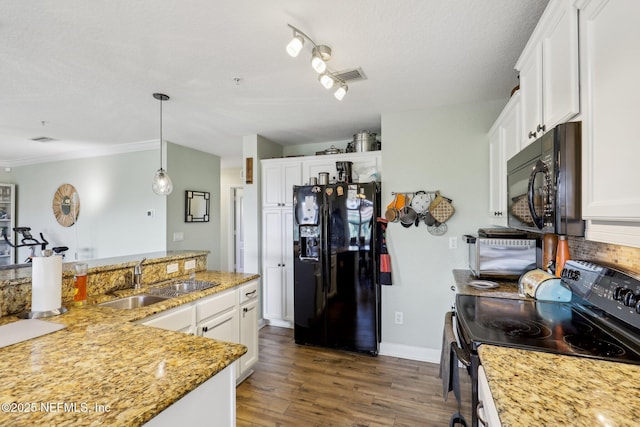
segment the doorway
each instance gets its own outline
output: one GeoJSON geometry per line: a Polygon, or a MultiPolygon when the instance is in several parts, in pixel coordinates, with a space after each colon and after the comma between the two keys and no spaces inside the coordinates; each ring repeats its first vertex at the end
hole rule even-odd
{"type": "Polygon", "coordinates": [[[234,272],[240,273],[244,272],[244,237],[243,214],[243,187],[231,187],[232,213],[233,253],[233,266],[234,272]]]}

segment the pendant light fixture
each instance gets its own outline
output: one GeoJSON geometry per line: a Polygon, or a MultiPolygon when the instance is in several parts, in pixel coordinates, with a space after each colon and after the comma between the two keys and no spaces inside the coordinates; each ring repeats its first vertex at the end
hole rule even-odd
{"type": "Polygon", "coordinates": [[[167,195],[171,193],[173,189],[172,182],[168,174],[163,167],[163,159],[162,152],[163,154],[162,119],[163,119],[162,112],[162,102],[170,99],[170,96],[160,93],[154,93],[153,97],[160,101],[160,167],[155,173],[152,184],[152,188],[155,193],[159,195],[167,195]]]}

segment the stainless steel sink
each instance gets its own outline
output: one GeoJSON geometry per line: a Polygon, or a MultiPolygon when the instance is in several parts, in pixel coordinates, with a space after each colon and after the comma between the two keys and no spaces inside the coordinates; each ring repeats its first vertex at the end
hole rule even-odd
{"type": "Polygon", "coordinates": [[[118,309],[126,309],[124,310],[139,308],[144,307],[164,301],[169,298],[156,295],[140,294],[98,304],[100,306],[110,307],[118,309]]]}
{"type": "Polygon", "coordinates": [[[193,280],[189,280],[185,281],[182,281],[165,286],[161,288],[151,290],[152,294],[167,297],[172,297],[208,289],[219,285],[219,283],[193,280]]]}

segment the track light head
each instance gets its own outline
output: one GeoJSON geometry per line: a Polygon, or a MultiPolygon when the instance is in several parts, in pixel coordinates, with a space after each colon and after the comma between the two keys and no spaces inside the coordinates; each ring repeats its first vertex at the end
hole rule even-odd
{"type": "Polygon", "coordinates": [[[325,72],[319,76],[319,80],[322,86],[326,88],[327,89],[331,89],[333,86],[335,82],[333,78],[329,73],[325,72]]]}
{"type": "Polygon", "coordinates": [[[320,45],[313,48],[312,53],[311,65],[316,72],[321,73],[325,72],[327,66],[326,61],[331,60],[331,50],[328,46],[320,45]]]}
{"type": "Polygon", "coordinates": [[[304,37],[294,31],[294,36],[291,41],[287,45],[286,50],[289,55],[293,57],[297,57],[304,45],[304,37]]]}
{"type": "Polygon", "coordinates": [[[334,96],[337,100],[342,101],[345,96],[348,90],[348,86],[346,84],[342,83],[341,83],[337,90],[334,92],[334,96]]]}

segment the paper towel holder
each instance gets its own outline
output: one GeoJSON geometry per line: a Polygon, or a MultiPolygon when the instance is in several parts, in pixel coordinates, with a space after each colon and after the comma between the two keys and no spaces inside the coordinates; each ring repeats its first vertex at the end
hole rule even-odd
{"type": "Polygon", "coordinates": [[[60,308],[48,311],[26,311],[21,313],[17,315],[18,318],[23,319],[35,319],[51,317],[59,315],[64,313],[68,311],[67,307],[61,306],[60,308]]]}

